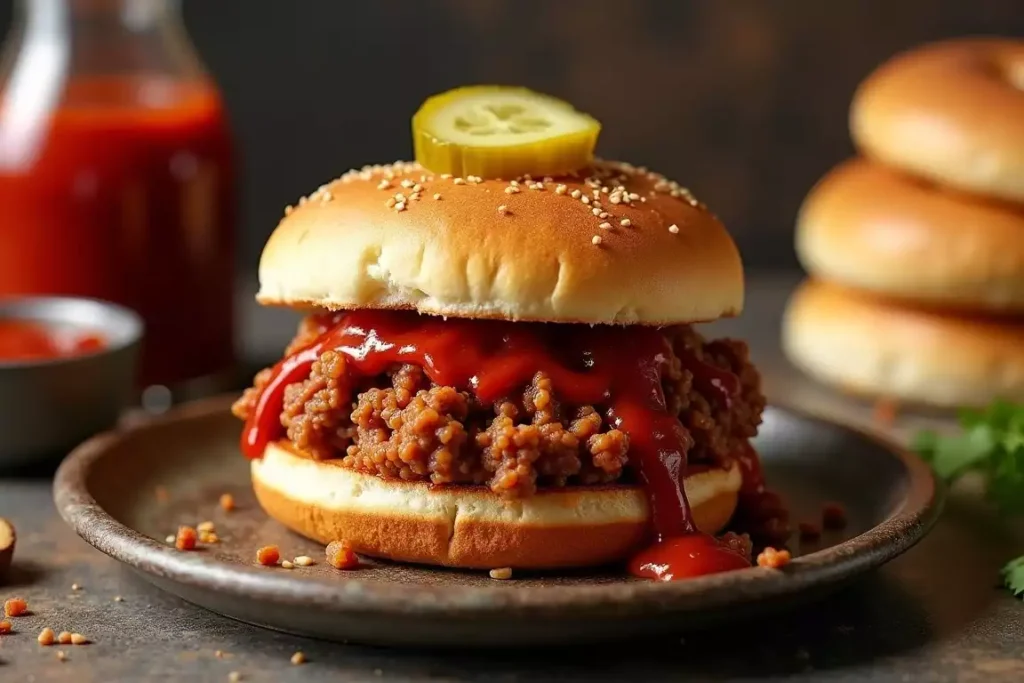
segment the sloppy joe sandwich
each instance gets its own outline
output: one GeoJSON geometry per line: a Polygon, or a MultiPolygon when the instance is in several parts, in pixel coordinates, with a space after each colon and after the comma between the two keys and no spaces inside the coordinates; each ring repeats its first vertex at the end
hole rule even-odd
{"type": "Polygon", "coordinates": [[[593,158],[598,123],[567,105],[519,88],[465,88],[429,100],[413,122],[418,162],[371,166],[345,173],[290,208],[268,241],[259,266],[260,303],[301,308],[306,314],[279,364],[261,371],[233,409],[245,423],[242,438],[257,498],[268,514],[299,533],[325,543],[343,538],[358,553],[393,560],[468,568],[557,568],[627,562],[638,575],[667,579],[750,566],[750,540],[743,534],[714,537],[741,516],[750,532],[775,540],[785,535],[786,517],[776,496],[766,493],[757,454],[751,446],[766,401],[743,342],[705,339],[692,325],[739,313],[743,305],[743,272],[736,246],[719,220],[684,187],[649,169],[593,158]]]}

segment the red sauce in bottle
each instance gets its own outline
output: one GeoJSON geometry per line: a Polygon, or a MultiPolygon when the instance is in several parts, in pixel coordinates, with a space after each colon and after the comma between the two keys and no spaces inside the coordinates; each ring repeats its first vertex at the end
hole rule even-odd
{"type": "Polygon", "coordinates": [[[141,383],[170,383],[227,370],[233,358],[233,174],[229,136],[219,95],[207,84],[128,76],[121,78],[72,78],[57,109],[35,123],[42,134],[24,159],[17,138],[0,145],[0,295],[54,294],[92,297],[120,303],[137,311],[144,318],[146,333],[142,351],[141,383]]]}
{"type": "MultiPolygon", "coordinates": [[[[662,378],[671,350],[667,337],[659,330],[643,327],[555,325],[436,318],[409,313],[362,310],[321,317],[322,334],[315,342],[277,363],[247,422],[242,435],[242,449],[249,458],[260,458],[267,444],[283,436],[280,420],[285,386],[308,378],[313,361],[326,349],[346,354],[349,369],[365,377],[380,374],[397,362],[419,365],[434,383],[472,392],[484,403],[496,402],[521,390],[538,371],[548,375],[565,403],[604,406],[609,423],[630,435],[630,464],[649,495],[654,543],[630,566],[638,576],[667,580],[750,566],[745,558],[698,531],[693,523],[683,485],[692,438],[677,417],[667,412],[662,378]]],[[[698,381],[728,400],[740,389],[737,377],[687,356],[681,360],[698,381]]]]}
{"type": "Polygon", "coordinates": [[[102,349],[105,343],[101,336],[91,333],[69,332],[53,330],[44,325],[32,321],[14,320],[1,320],[0,325],[0,362],[44,360],[82,355],[95,352],[102,349]]]}

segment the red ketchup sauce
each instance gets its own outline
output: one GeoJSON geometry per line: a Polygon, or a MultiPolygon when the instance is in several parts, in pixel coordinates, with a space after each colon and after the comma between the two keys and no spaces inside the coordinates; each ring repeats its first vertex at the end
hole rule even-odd
{"type": "MultiPolygon", "coordinates": [[[[660,330],[643,327],[554,325],[438,318],[409,313],[364,310],[320,316],[320,335],[313,343],[277,363],[243,430],[241,448],[248,458],[260,458],[266,446],[285,433],[280,421],[285,386],[308,378],[312,363],[327,349],[345,354],[350,370],[365,376],[379,375],[398,362],[418,365],[434,383],[472,392],[483,402],[493,403],[521,391],[538,371],[548,374],[564,403],[603,406],[609,423],[630,435],[630,464],[647,492],[651,509],[654,544],[639,554],[629,568],[637,576],[670,580],[750,566],[746,559],[695,528],[683,485],[692,438],[676,416],[668,413],[661,379],[671,352],[670,342],[660,330]]],[[[716,393],[726,402],[739,392],[738,377],[688,356],[680,358],[702,390],[716,393]]]]}
{"type": "Polygon", "coordinates": [[[0,321],[0,362],[44,360],[88,354],[102,349],[105,345],[104,340],[96,334],[88,333],[60,333],[39,323],[19,320],[0,321]]]}

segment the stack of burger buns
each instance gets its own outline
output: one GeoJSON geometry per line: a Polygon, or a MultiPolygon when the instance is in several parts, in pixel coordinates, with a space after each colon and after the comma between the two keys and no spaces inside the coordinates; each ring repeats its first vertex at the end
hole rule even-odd
{"type": "Polygon", "coordinates": [[[800,210],[797,227],[797,252],[810,276],[792,297],[783,325],[783,346],[789,359],[814,378],[854,393],[937,406],[982,405],[996,398],[1024,399],[1024,41],[1004,39],[964,39],[933,44],[899,55],[870,75],[857,90],[850,113],[851,134],[860,155],[833,168],[811,191],[800,210]]]}

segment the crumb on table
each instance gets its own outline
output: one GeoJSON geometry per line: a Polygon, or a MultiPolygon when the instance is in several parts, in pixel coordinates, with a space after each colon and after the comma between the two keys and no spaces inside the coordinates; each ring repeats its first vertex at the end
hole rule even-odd
{"type": "Polygon", "coordinates": [[[256,553],[256,559],[259,564],[265,566],[273,566],[277,565],[280,559],[280,553],[278,547],[275,545],[267,545],[258,549],[256,553]]]}
{"type": "Polygon", "coordinates": [[[194,528],[187,526],[180,526],[175,539],[175,547],[179,550],[186,551],[195,549],[197,540],[197,533],[194,528]]]}
{"type": "Polygon", "coordinates": [[[506,580],[512,578],[512,569],[509,567],[505,567],[501,568],[490,569],[489,574],[490,578],[498,580],[506,580]]]}
{"type": "Polygon", "coordinates": [[[43,646],[50,646],[54,644],[56,637],[52,629],[48,627],[44,627],[37,637],[38,643],[43,646]]]}
{"type": "Polygon", "coordinates": [[[11,621],[4,619],[6,620],[0,620],[0,635],[5,635],[11,633],[13,628],[11,621]]]}
{"type": "Polygon", "coordinates": [[[7,617],[17,617],[25,615],[28,610],[28,604],[23,598],[15,597],[5,601],[4,606],[4,615],[7,617]]]}
{"type": "Polygon", "coordinates": [[[344,570],[353,569],[359,566],[359,560],[357,556],[346,541],[337,540],[331,542],[326,548],[325,552],[327,561],[333,568],[344,570]]]}
{"type": "Polygon", "coordinates": [[[232,511],[235,507],[235,502],[233,496],[229,493],[225,493],[220,496],[219,503],[220,507],[225,511],[232,511]]]}

